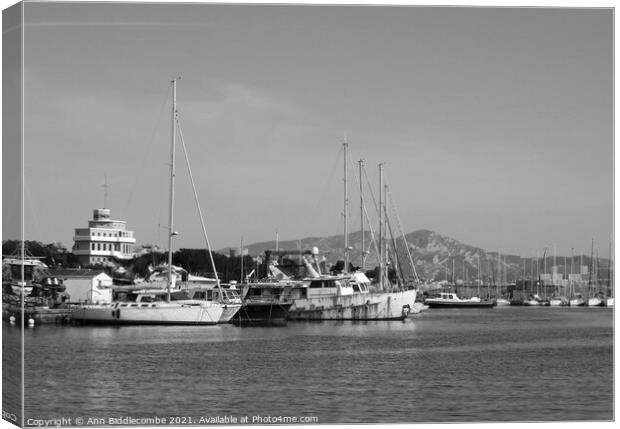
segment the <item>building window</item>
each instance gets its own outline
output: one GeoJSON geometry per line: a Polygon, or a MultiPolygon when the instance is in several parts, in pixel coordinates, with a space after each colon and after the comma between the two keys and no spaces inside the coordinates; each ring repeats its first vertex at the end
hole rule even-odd
{"type": "Polygon", "coordinates": [[[101,250],[101,246],[100,243],[97,243],[97,249],[98,251],[101,250]]]}

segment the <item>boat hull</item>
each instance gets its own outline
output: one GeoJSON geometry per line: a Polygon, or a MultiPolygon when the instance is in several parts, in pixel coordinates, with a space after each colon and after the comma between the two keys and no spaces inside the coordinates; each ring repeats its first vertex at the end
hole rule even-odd
{"type": "Polygon", "coordinates": [[[350,295],[321,297],[302,299],[296,299],[288,314],[288,320],[357,320],[361,321],[370,320],[402,320],[406,318],[415,302],[417,290],[407,290],[403,291],[379,293],[355,293],[350,295]]]}
{"type": "Polygon", "coordinates": [[[442,302],[436,301],[428,300],[424,303],[430,307],[428,308],[492,308],[496,306],[495,301],[472,301],[450,302],[442,302]]]}
{"type": "Polygon", "coordinates": [[[607,298],[606,302],[606,306],[609,307],[614,307],[614,298],[607,298]]]}
{"type": "Polygon", "coordinates": [[[574,307],[586,306],[585,305],[585,301],[582,299],[571,299],[569,302],[569,306],[574,307]]]}
{"type": "Polygon", "coordinates": [[[604,306],[604,301],[598,297],[588,298],[587,306],[592,307],[600,307],[604,306]]]}
{"type": "Polygon", "coordinates": [[[231,323],[234,317],[240,310],[242,306],[241,304],[222,304],[223,311],[218,321],[219,324],[226,323],[231,323]]]}
{"type": "Polygon", "coordinates": [[[116,304],[108,306],[86,306],[76,309],[71,315],[71,320],[76,323],[89,324],[132,325],[213,325],[217,324],[223,312],[223,308],[218,305],[188,305],[162,304],[146,307],[124,307],[116,304]]]}
{"type": "Polygon", "coordinates": [[[232,323],[238,326],[286,326],[288,312],[293,302],[282,303],[276,302],[257,302],[247,301],[234,317],[232,323]]]}

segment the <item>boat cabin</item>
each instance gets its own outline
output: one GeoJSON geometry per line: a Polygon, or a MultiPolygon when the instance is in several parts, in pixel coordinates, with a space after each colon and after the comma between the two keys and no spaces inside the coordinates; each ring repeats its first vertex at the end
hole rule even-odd
{"type": "Polygon", "coordinates": [[[351,276],[324,277],[312,279],[308,287],[308,298],[326,296],[339,296],[352,295],[356,293],[369,293],[369,282],[365,275],[359,273],[355,273],[351,276]]]}
{"type": "Polygon", "coordinates": [[[272,282],[267,283],[247,283],[244,288],[245,292],[244,297],[247,300],[268,302],[275,302],[282,303],[297,299],[305,299],[308,295],[308,290],[307,283],[283,282],[272,282]]]}

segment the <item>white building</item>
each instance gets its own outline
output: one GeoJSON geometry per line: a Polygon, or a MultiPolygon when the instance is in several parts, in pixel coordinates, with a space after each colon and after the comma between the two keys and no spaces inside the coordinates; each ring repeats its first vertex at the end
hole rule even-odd
{"type": "Polygon", "coordinates": [[[105,208],[100,209],[95,209],[93,213],[93,220],[88,221],[88,228],[81,228],[75,229],[74,244],[72,251],[82,265],[114,265],[115,260],[124,260],[133,258],[136,240],[133,235],[133,231],[126,230],[126,222],[124,221],[110,219],[110,210],[105,208]]]}
{"type": "Polygon", "coordinates": [[[105,273],[101,271],[86,269],[49,269],[50,275],[59,279],[65,287],[65,292],[69,294],[70,302],[75,303],[110,303],[112,300],[112,289],[113,281],[111,277],[105,273]]]}

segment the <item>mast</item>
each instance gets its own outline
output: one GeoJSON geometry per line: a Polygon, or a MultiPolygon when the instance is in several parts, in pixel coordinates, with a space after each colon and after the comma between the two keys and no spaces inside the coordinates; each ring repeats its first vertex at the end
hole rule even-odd
{"type": "Polygon", "coordinates": [[[240,247],[240,283],[243,284],[244,278],[244,267],[243,248],[243,236],[241,236],[240,247]]]}
{"type": "MultiPolygon", "coordinates": [[[[389,241],[388,235],[391,236],[391,229],[388,230],[388,185],[385,183],[383,188],[384,194],[384,208],[383,206],[384,214],[384,218],[385,226],[384,224],[385,240],[385,252],[384,252],[386,264],[385,265],[386,274],[385,278],[390,286],[389,275],[390,260],[389,241]]],[[[396,257],[394,254],[394,261],[396,261],[396,257]]],[[[396,249],[393,250],[396,252],[396,249]]]]}
{"type": "Polygon", "coordinates": [[[570,271],[571,277],[569,280],[569,290],[570,288],[569,295],[569,299],[573,297],[574,291],[574,287],[573,283],[574,279],[573,277],[574,271],[573,272],[574,264],[574,248],[571,248],[571,266],[570,271]]]}
{"type": "Polygon", "coordinates": [[[607,296],[609,297],[613,297],[613,293],[612,274],[612,239],[610,236],[609,252],[609,256],[608,277],[608,286],[609,288],[607,296]]]}
{"type": "Polygon", "coordinates": [[[348,273],[349,262],[349,258],[348,227],[348,210],[349,202],[348,198],[347,175],[347,153],[348,145],[346,133],[345,132],[343,145],[344,157],[344,210],[343,214],[344,232],[344,268],[343,272],[348,273]]]}
{"type": "Polygon", "coordinates": [[[366,254],[365,248],[364,225],[364,213],[363,190],[362,174],[363,164],[363,158],[358,161],[359,165],[359,175],[360,197],[360,210],[361,232],[361,248],[362,252],[361,256],[362,270],[365,270],[366,254]]]}
{"type": "Polygon", "coordinates": [[[594,266],[593,267],[594,261],[594,238],[592,238],[591,245],[591,257],[589,273],[588,290],[588,298],[592,297],[591,296],[591,289],[593,276],[593,272],[594,266]]]}
{"type": "Polygon", "coordinates": [[[177,234],[173,230],[173,226],[174,214],[173,210],[174,204],[174,193],[175,171],[175,159],[176,137],[176,119],[177,115],[176,96],[176,88],[177,80],[176,78],[172,80],[172,128],[171,126],[172,139],[170,172],[170,195],[169,218],[168,256],[168,275],[167,294],[166,301],[170,302],[172,279],[172,242],[173,236],[177,234]]]}
{"type": "Polygon", "coordinates": [[[380,217],[379,226],[379,277],[378,282],[380,290],[383,290],[384,262],[384,248],[383,244],[384,234],[383,230],[384,224],[383,197],[383,163],[379,163],[379,213],[380,217]]]}

